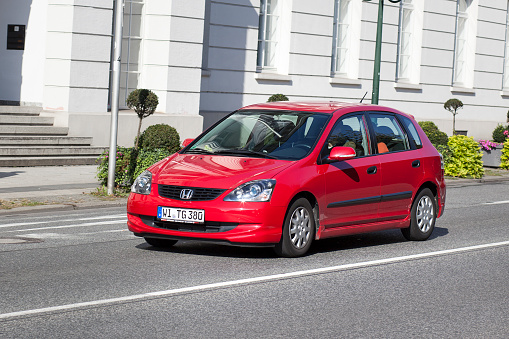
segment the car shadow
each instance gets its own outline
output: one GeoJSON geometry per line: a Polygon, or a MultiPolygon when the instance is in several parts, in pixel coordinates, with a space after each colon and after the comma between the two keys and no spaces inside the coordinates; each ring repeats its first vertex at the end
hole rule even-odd
{"type": "MultiPolygon", "coordinates": [[[[273,247],[247,247],[226,245],[196,241],[190,241],[184,240],[171,247],[165,248],[154,247],[144,242],[136,246],[136,248],[149,251],[160,252],[179,253],[183,254],[235,258],[266,259],[282,259],[275,254],[273,247]]],[[[308,252],[304,257],[310,256],[321,253],[336,252],[345,250],[365,248],[407,242],[399,229],[390,230],[338,237],[315,241],[308,252]]],[[[434,231],[428,240],[431,240],[444,236],[449,233],[447,228],[435,227],[434,231]]]]}
{"type": "Polygon", "coordinates": [[[195,255],[220,257],[239,258],[268,259],[277,259],[278,257],[275,253],[272,247],[254,247],[234,246],[196,241],[180,241],[174,246],[166,248],[161,248],[152,246],[147,243],[142,243],[136,246],[136,248],[149,251],[175,253],[195,255]]]}

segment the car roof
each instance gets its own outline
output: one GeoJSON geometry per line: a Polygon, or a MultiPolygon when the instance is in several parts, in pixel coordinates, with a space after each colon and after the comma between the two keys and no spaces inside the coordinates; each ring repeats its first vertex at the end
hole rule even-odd
{"type": "Polygon", "coordinates": [[[386,111],[397,113],[407,116],[414,117],[411,115],[403,113],[395,109],[383,106],[359,103],[354,103],[331,101],[305,101],[299,102],[281,101],[279,102],[271,102],[249,105],[240,109],[243,110],[281,110],[304,111],[323,113],[333,113],[339,110],[351,108],[356,111],[360,111],[364,110],[369,111],[373,110],[386,111]]]}
{"type": "Polygon", "coordinates": [[[309,111],[325,113],[331,113],[343,108],[351,107],[360,108],[366,107],[368,109],[373,109],[380,106],[371,105],[367,104],[353,103],[341,102],[330,101],[322,102],[318,101],[300,102],[281,101],[279,102],[270,102],[251,105],[243,107],[242,110],[269,110],[267,109],[276,110],[286,110],[305,111],[309,111]]]}

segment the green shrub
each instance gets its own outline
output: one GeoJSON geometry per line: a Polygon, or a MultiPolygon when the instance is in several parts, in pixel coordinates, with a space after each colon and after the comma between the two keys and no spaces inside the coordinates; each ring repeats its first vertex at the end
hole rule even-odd
{"type": "Polygon", "coordinates": [[[447,164],[451,162],[452,154],[452,152],[449,146],[447,145],[436,145],[435,147],[440,154],[442,154],[443,158],[444,164],[447,164]]]}
{"type": "Polygon", "coordinates": [[[437,148],[437,146],[441,145],[443,146],[447,146],[448,141],[448,137],[446,133],[439,130],[439,129],[436,125],[436,124],[431,121],[420,121],[419,124],[433,145],[437,148]]]}
{"type": "Polygon", "coordinates": [[[509,125],[505,126],[498,124],[496,128],[493,130],[492,137],[494,142],[499,143],[504,143],[506,139],[506,135],[504,135],[504,131],[509,130],[509,125]]]}
{"type": "Polygon", "coordinates": [[[445,174],[454,177],[466,177],[481,178],[484,174],[481,149],[479,143],[474,140],[473,137],[469,137],[461,135],[456,135],[449,138],[448,145],[452,152],[452,155],[449,162],[445,164],[445,174]]]}
{"type": "Polygon", "coordinates": [[[176,129],[168,125],[164,124],[157,124],[148,127],[140,136],[139,144],[141,149],[152,150],[160,148],[164,148],[168,150],[171,154],[176,152],[180,150],[180,138],[179,134],[176,129]]]}
{"type": "MultiPolygon", "coordinates": [[[[135,147],[131,148],[117,147],[117,155],[115,177],[115,188],[127,191],[134,182],[138,175],[142,173],[146,169],[157,162],[167,157],[172,154],[167,148],[150,149],[152,150],[145,149],[135,150],[135,147]]],[[[108,151],[106,151],[97,159],[98,165],[99,163],[97,177],[103,186],[107,186],[108,176],[108,151]]]]}
{"type": "MultiPolygon", "coordinates": [[[[124,187],[129,187],[132,183],[132,173],[134,170],[136,162],[136,156],[133,148],[117,147],[115,176],[115,187],[119,188],[124,187]]],[[[98,168],[97,177],[102,185],[106,186],[108,181],[109,154],[109,150],[106,150],[96,161],[98,164],[98,168]]]]}
{"type": "Polygon", "coordinates": [[[135,149],[138,149],[138,143],[143,119],[153,114],[158,105],[158,98],[156,94],[150,90],[146,89],[136,89],[129,94],[127,100],[126,98],[126,103],[129,108],[134,110],[137,114],[139,118],[139,123],[137,132],[137,136],[135,145],[135,149]]]}
{"type": "Polygon", "coordinates": [[[288,97],[283,94],[275,94],[270,97],[269,98],[267,102],[287,101],[289,101],[288,97]]]}
{"type": "Polygon", "coordinates": [[[158,148],[156,149],[142,149],[139,151],[136,163],[136,167],[132,177],[132,184],[137,177],[145,170],[149,167],[161,160],[169,156],[175,152],[171,152],[166,148],[158,148]]]}
{"type": "Polygon", "coordinates": [[[509,137],[508,139],[507,137],[502,150],[501,161],[501,165],[499,166],[503,169],[509,169],[509,137]]]}

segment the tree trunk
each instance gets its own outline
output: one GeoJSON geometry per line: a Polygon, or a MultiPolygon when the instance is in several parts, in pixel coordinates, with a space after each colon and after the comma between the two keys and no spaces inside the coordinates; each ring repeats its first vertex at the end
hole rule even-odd
{"type": "Polygon", "coordinates": [[[453,135],[456,135],[455,122],[455,115],[457,115],[453,113],[453,135]]]}
{"type": "Polygon", "coordinates": [[[140,118],[139,121],[138,129],[137,134],[135,148],[135,150],[138,150],[139,141],[141,128],[142,124],[142,118],[140,118]]]}

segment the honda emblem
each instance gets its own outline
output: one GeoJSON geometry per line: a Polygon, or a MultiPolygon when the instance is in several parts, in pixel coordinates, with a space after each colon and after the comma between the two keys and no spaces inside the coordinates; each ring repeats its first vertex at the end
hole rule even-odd
{"type": "Polygon", "coordinates": [[[188,200],[192,198],[193,194],[193,190],[189,189],[183,189],[180,194],[180,198],[184,200],[188,200]]]}

